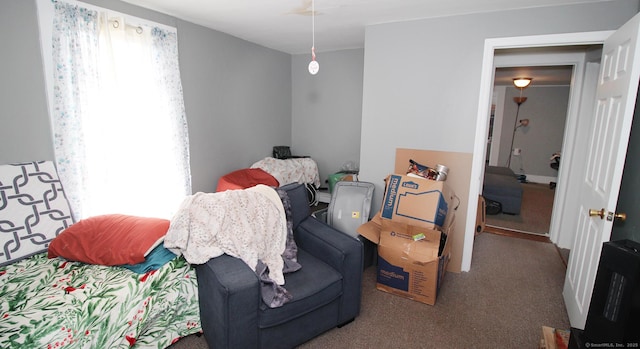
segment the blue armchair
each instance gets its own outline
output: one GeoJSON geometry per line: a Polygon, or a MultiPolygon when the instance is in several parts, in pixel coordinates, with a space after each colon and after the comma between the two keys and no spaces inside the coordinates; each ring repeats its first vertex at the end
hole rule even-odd
{"type": "Polygon", "coordinates": [[[205,338],[210,348],[220,349],[227,348],[291,348],[307,341],[326,331],[350,323],[359,313],[360,309],[363,262],[363,247],[362,242],[333,228],[311,216],[305,186],[301,184],[290,184],[282,187],[287,193],[291,202],[294,237],[298,248],[298,261],[303,267],[298,271],[285,274],[285,288],[294,298],[280,307],[270,308],[261,300],[259,277],[241,260],[225,254],[196,267],[198,281],[201,322],[205,338]]]}

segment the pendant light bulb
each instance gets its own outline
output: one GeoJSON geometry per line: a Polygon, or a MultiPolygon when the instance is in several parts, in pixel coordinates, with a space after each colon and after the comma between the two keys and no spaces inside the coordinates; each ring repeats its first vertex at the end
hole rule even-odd
{"type": "Polygon", "coordinates": [[[313,60],[309,63],[308,70],[311,75],[315,75],[318,73],[319,69],[319,65],[317,61],[313,60]]]}
{"type": "Polygon", "coordinates": [[[312,47],[312,60],[309,64],[308,67],[309,72],[311,75],[315,75],[318,73],[319,69],[319,64],[315,59],[315,49],[316,48],[312,47]]]}

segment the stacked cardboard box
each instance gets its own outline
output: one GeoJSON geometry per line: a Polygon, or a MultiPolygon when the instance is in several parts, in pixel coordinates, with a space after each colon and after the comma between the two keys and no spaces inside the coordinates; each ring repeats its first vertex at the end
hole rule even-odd
{"type": "Polygon", "coordinates": [[[483,232],[486,227],[486,202],[484,198],[485,197],[479,196],[477,211],[476,224],[475,235],[477,235],[483,232]]]}
{"type": "Polygon", "coordinates": [[[455,220],[454,207],[453,207],[455,195],[445,182],[407,176],[399,174],[392,174],[386,178],[386,186],[381,211],[368,222],[358,227],[358,233],[378,245],[377,289],[428,304],[434,305],[450,258],[450,242],[455,220]]]}
{"type": "Polygon", "coordinates": [[[569,347],[570,332],[569,330],[557,329],[550,327],[546,326],[542,326],[542,337],[540,341],[539,349],[565,349],[569,347]]]}

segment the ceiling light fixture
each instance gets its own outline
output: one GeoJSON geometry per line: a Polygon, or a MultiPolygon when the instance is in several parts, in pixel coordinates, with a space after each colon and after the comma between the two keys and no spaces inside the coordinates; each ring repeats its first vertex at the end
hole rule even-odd
{"type": "Polygon", "coordinates": [[[532,80],[531,78],[526,78],[523,77],[519,78],[515,78],[513,79],[513,83],[515,87],[521,89],[521,90],[527,87],[528,87],[532,80]]]}
{"type": "Polygon", "coordinates": [[[520,89],[520,96],[518,97],[514,97],[514,102],[518,103],[518,107],[527,100],[527,97],[522,97],[523,89],[524,89],[528,87],[532,81],[532,78],[529,78],[521,77],[519,78],[515,78],[513,79],[513,83],[516,88],[520,89]]]}
{"type": "Polygon", "coordinates": [[[314,0],[311,1],[312,5],[312,46],[311,50],[312,56],[312,61],[309,63],[308,68],[309,72],[311,75],[315,75],[318,73],[319,69],[319,64],[316,60],[315,47],[315,7],[314,0]]]}

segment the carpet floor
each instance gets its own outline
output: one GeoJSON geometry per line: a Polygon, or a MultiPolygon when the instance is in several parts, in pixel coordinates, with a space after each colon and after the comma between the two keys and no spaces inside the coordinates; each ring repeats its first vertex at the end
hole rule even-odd
{"type": "MultiPolygon", "coordinates": [[[[298,348],[439,348],[537,348],[542,334],[542,325],[562,329],[569,329],[569,323],[562,295],[565,271],[565,266],[553,244],[514,237],[483,233],[475,237],[472,267],[470,272],[446,274],[435,305],[431,306],[376,290],[376,270],[373,266],[364,271],[361,312],[355,321],[341,328],[335,328],[303,344],[298,348]]],[[[172,345],[172,349],[194,348],[208,349],[204,337],[189,336],[172,345]]]]}
{"type": "Polygon", "coordinates": [[[511,215],[502,213],[495,215],[486,215],[486,222],[487,226],[507,229],[520,232],[539,234],[548,234],[550,226],[555,190],[549,188],[549,184],[527,183],[522,183],[523,193],[521,208],[521,213],[518,215],[511,215]]]}

